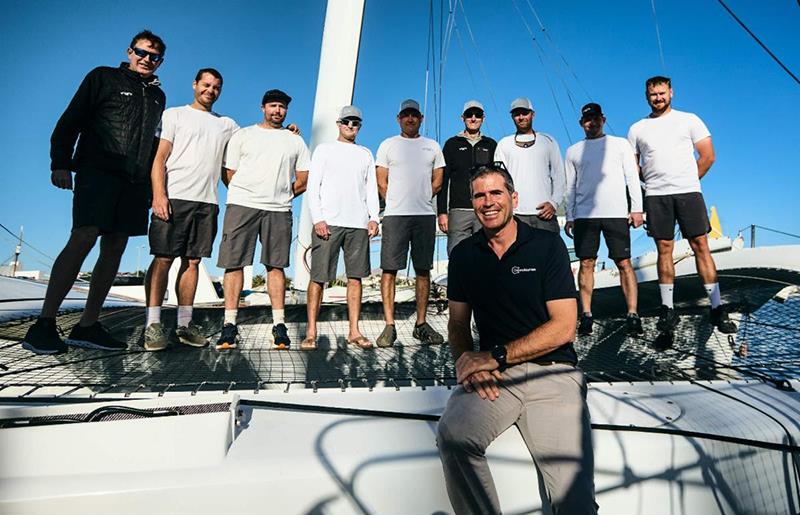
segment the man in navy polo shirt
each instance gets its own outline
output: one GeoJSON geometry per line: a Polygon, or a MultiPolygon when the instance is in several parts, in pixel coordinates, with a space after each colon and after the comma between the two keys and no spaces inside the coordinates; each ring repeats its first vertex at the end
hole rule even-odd
{"type": "Polygon", "coordinates": [[[500,162],[475,170],[470,183],[472,205],[483,229],[457,245],[450,256],[448,276],[449,320],[448,333],[459,385],[451,396],[439,424],[437,439],[450,501],[456,513],[501,513],[500,504],[484,452],[490,443],[511,425],[516,424],[543,478],[553,513],[596,514],[593,481],[593,454],[584,374],[576,368],[577,358],[573,345],[577,318],[576,294],[565,244],[557,234],[523,224],[512,216],[518,200],[511,176],[500,162]],[[474,352],[470,321],[473,312],[480,338],[480,351],[474,352]]]}

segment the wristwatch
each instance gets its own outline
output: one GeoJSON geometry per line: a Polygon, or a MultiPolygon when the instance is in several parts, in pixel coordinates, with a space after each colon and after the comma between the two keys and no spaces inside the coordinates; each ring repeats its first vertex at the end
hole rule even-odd
{"type": "Polygon", "coordinates": [[[493,358],[498,362],[500,366],[500,370],[503,370],[507,368],[507,348],[503,345],[495,345],[490,352],[493,358]]]}

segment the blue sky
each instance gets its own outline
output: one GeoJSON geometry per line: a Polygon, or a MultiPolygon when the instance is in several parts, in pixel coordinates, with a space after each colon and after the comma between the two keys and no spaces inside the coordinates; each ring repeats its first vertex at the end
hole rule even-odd
{"type": "MultiPolygon", "coordinates": [[[[497,139],[513,129],[507,106],[517,96],[530,96],[537,111],[535,129],[553,134],[563,149],[582,137],[576,109],[590,99],[602,103],[610,124],[607,132],[624,136],[632,123],[649,112],[643,94],[643,79],[657,73],[673,77],[674,108],[695,112],[710,126],[718,160],[701,184],[708,203],[718,206],[724,230],[731,235],[752,223],[800,234],[798,163],[794,153],[800,144],[796,123],[800,87],[774,63],[714,0],[655,2],[664,56],[662,67],[650,0],[626,0],[617,2],[508,0],[487,1],[465,0],[456,8],[456,28],[447,49],[441,100],[441,142],[462,128],[458,117],[464,100],[475,97],[487,106],[486,132],[497,139]],[[532,28],[543,52],[533,43],[524,23],[532,28]],[[547,32],[542,32],[529,6],[534,7],[547,32]]],[[[0,85],[5,183],[0,194],[0,223],[14,231],[24,224],[26,241],[53,258],[65,244],[71,225],[71,194],[49,185],[49,138],[54,125],[85,74],[97,65],[116,65],[123,60],[131,36],[146,26],[163,37],[168,45],[167,57],[159,73],[170,107],[191,102],[191,83],[197,68],[211,66],[221,70],[226,84],[214,110],[232,117],[242,126],[260,121],[259,100],[265,89],[281,88],[294,97],[288,116],[309,136],[326,2],[322,1],[232,1],[224,4],[202,1],[142,4],[114,1],[5,1],[0,36],[7,72],[0,85]]],[[[390,2],[367,0],[354,99],[364,112],[365,124],[358,141],[375,151],[381,140],[398,132],[395,117],[398,103],[406,97],[424,99],[428,41],[429,1],[390,2]]],[[[800,43],[795,32],[800,23],[800,7],[795,0],[726,0],[728,4],[795,74],[800,73],[800,43]]],[[[130,271],[149,262],[146,236],[131,239],[120,270],[130,271]]],[[[51,260],[26,247],[23,257],[27,269],[49,269],[51,260]]],[[[799,240],[759,231],[759,244],[798,244],[799,240]]],[[[0,230],[0,260],[13,254],[14,238],[0,230]]],[[[428,93],[427,135],[436,137],[432,86],[428,93]]],[[[648,238],[635,230],[633,251],[638,253],[652,246],[648,238]]],[[[434,1],[438,56],[439,2],[434,1]]],[[[96,250],[83,267],[90,270],[96,257],[96,250]]],[[[206,262],[214,274],[216,254],[206,262]]]]}

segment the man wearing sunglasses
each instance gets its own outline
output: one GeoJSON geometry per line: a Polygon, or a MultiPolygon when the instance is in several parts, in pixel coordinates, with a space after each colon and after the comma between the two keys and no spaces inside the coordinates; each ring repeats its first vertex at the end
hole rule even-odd
{"type": "Polygon", "coordinates": [[[274,349],[288,349],[291,343],[285,323],[285,268],[289,266],[289,255],[292,227],[292,200],[306,190],[310,158],[308,149],[302,138],[284,125],[291,97],[281,90],[271,89],[262,96],[263,122],[241,129],[232,136],[225,151],[223,181],[228,188],[227,202],[217,267],[225,269],[223,285],[225,298],[224,325],[216,345],[217,350],[235,349],[239,340],[237,321],[239,300],[244,280],[243,268],[252,264],[257,241],[262,242],[261,262],[267,268],[267,285],[273,320],[272,334],[274,349]]]}
{"type": "Polygon", "coordinates": [[[435,241],[436,217],[431,198],[441,189],[445,161],[437,141],[419,135],[419,130],[423,117],[418,102],[409,98],[401,103],[397,119],[402,134],[384,140],[379,147],[376,160],[378,192],[386,201],[381,249],[381,292],[386,325],[376,343],[381,347],[390,347],[397,337],[394,321],[395,284],[397,272],[406,268],[409,246],[415,274],[416,323],[412,336],[426,344],[441,344],[444,338],[427,323],[426,316],[435,241]]]}
{"type": "Polygon", "coordinates": [[[621,287],[627,303],[626,332],[631,335],[643,334],[642,324],[637,312],[637,281],[631,262],[629,224],[636,228],[643,224],[641,189],[633,150],[626,139],[604,134],[603,128],[606,119],[599,104],[590,103],[583,106],[579,123],[585,132],[586,139],[567,148],[565,159],[567,190],[565,234],[575,241],[575,252],[580,261],[578,280],[582,312],[580,318],[578,333],[585,336],[592,333],[593,322],[591,303],[594,284],[594,274],[601,231],[608,248],[610,258],[614,260],[619,271],[621,287]],[[628,193],[630,197],[630,209],[628,209],[628,193]]]}
{"type": "Polygon", "coordinates": [[[180,343],[196,347],[203,347],[208,343],[200,327],[192,321],[193,304],[198,281],[198,268],[202,257],[210,257],[217,230],[218,206],[218,188],[225,146],[232,135],[239,127],[233,119],[215,113],[211,110],[221,93],[223,82],[221,74],[213,68],[204,68],[198,71],[192,85],[194,96],[192,104],[168,109],[163,113],[158,147],[151,172],[153,193],[152,214],[149,235],[150,250],[154,257],[145,278],[147,312],[144,336],[144,348],[149,351],[163,350],[168,345],[168,333],[161,323],[161,309],[172,263],[178,257],[180,262],[176,283],[177,305],[177,326],[175,334],[180,343]]]}
{"type": "Polygon", "coordinates": [[[162,63],[166,47],[162,39],[146,29],[134,36],[127,51],[128,60],[117,67],[97,67],[86,76],[54,129],[51,139],[51,183],[58,188],[73,190],[73,171],[75,175],[73,199],[73,226],[68,242],[54,263],[40,318],[29,330],[22,345],[36,354],[55,354],[67,351],[67,344],[103,350],[124,350],[126,344],[113,338],[98,321],[101,308],[115,277],[129,237],[146,234],[151,193],[150,171],[156,145],[156,131],[165,103],[165,96],[154,73],[162,63]],[[87,255],[100,237],[100,253],[93,271],[89,292],[81,319],[72,329],[65,344],[58,335],[54,319],[62,302],[71,289],[87,255]]]}
{"type": "Polygon", "coordinates": [[[362,124],[362,113],[356,106],[345,106],[340,111],[337,123],[339,135],[336,141],[318,145],[312,156],[307,194],[309,209],[313,225],[311,252],[311,268],[307,306],[308,323],[306,337],[301,343],[301,350],[313,350],[317,348],[316,324],[325,283],[335,280],[340,248],[344,253],[344,261],[347,278],[347,301],[349,325],[348,342],[363,349],[372,348],[372,343],[360,331],[358,323],[360,315],[362,291],[362,278],[370,276],[369,240],[378,234],[379,206],[374,160],[370,150],[356,143],[356,138],[362,124]]]}
{"type": "Polygon", "coordinates": [[[438,225],[442,232],[447,233],[447,251],[449,255],[457,243],[479,230],[480,226],[472,208],[469,190],[469,173],[475,167],[493,162],[497,142],[480,132],[485,117],[483,105],[476,100],[470,100],[463,105],[462,116],[465,130],[447,140],[443,148],[445,167],[442,189],[437,196],[438,225]]]}
{"type": "Polygon", "coordinates": [[[511,116],[516,128],[515,134],[502,138],[498,144],[495,153],[495,160],[504,162],[515,182],[519,197],[519,205],[515,215],[530,226],[558,233],[559,227],[556,215],[557,208],[564,198],[565,188],[565,179],[559,144],[551,135],[533,130],[535,114],[530,100],[526,98],[517,98],[512,103],[510,109],[511,116]]]}

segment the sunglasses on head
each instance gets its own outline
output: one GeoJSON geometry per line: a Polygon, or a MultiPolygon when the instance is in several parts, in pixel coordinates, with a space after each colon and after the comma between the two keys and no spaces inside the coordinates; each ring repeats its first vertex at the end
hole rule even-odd
{"type": "Polygon", "coordinates": [[[483,111],[479,109],[469,109],[463,113],[464,118],[468,119],[471,118],[476,118],[481,119],[485,116],[484,115],[483,111]]]}
{"type": "Polygon", "coordinates": [[[137,47],[130,48],[136,56],[143,59],[148,56],[153,63],[160,63],[163,59],[163,54],[151,52],[141,49],[137,47]]]}
{"type": "Polygon", "coordinates": [[[352,118],[348,118],[340,120],[339,119],[339,123],[348,127],[353,128],[358,128],[362,126],[362,121],[358,119],[352,118]]]}
{"type": "Polygon", "coordinates": [[[503,161],[494,161],[494,162],[482,165],[477,165],[473,167],[469,170],[470,179],[481,173],[488,171],[496,171],[500,170],[509,173],[503,161]]]}

